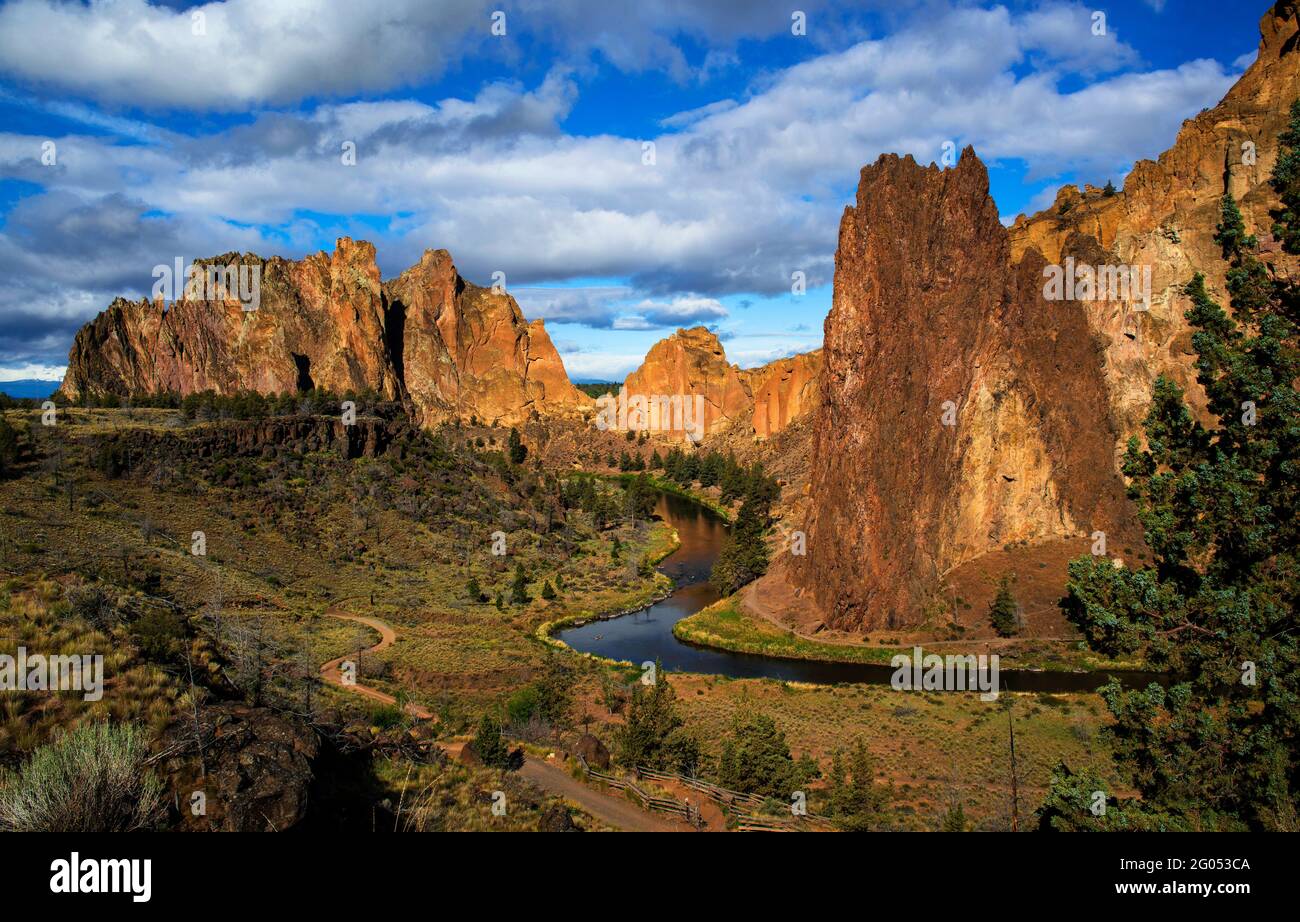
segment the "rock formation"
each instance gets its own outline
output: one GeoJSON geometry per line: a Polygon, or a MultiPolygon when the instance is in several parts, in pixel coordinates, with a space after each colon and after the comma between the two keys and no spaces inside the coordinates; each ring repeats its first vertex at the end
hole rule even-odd
{"type": "Polygon", "coordinates": [[[841,225],[831,312],[826,319],[821,403],[815,423],[808,555],[795,573],[812,590],[831,627],[906,626],[919,620],[918,589],[945,569],[1007,542],[1098,528],[1114,532],[1125,520],[1122,484],[1111,460],[1116,439],[1093,343],[1083,317],[1072,303],[1042,298],[1041,257],[1014,266],[982,162],[968,149],[955,169],[943,171],[888,154],[862,172],[856,206],[846,209],[841,225]]]}
{"type": "Polygon", "coordinates": [[[1137,162],[1118,193],[1109,196],[1094,187],[1065,186],[1050,209],[1031,217],[1020,216],[1011,230],[1012,257],[1018,259],[1035,248],[1051,263],[1061,263],[1070,252],[1072,239],[1089,236],[1113,264],[1152,266],[1152,303],[1149,312],[1124,311],[1112,303],[1085,303],[1089,324],[1104,349],[1104,369],[1112,406],[1126,433],[1140,428],[1156,375],[1167,374],[1188,391],[1193,404],[1204,404],[1195,376],[1190,332],[1183,315],[1189,305],[1180,288],[1199,270],[1224,302],[1224,265],[1213,239],[1223,193],[1231,192],[1238,201],[1248,226],[1259,234],[1263,250],[1272,250],[1270,209],[1275,203],[1267,181],[1277,157],[1277,136],[1286,128],[1290,103],[1300,95],[1300,55],[1295,52],[1298,27],[1295,0],[1282,0],[1263,15],[1258,58],[1218,105],[1184,122],[1174,145],[1157,159],[1137,162]]]}
{"type": "Polygon", "coordinates": [[[624,385],[629,400],[635,396],[693,398],[698,395],[703,397],[705,435],[733,421],[748,418],[751,412],[751,397],[742,379],[740,368],[728,363],[723,347],[715,334],[701,326],[688,329],[679,329],[672,335],[654,344],[640,367],[627,376],[624,385]]]}
{"type": "Polygon", "coordinates": [[[389,304],[389,324],[402,348],[393,350],[402,380],[422,423],[474,415],[486,422],[516,423],[526,419],[533,410],[540,414],[571,413],[592,402],[572,385],[541,320],[526,323],[515,300],[504,292],[472,285],[458,275],[447,250],[428,250],[417,264],[383,287],[389,304]]]}
{"type": "Polygon", "coordinates": [[[809,412],[816,404],[819,394],[819,377],[822,366],[822,351],[818,350],[777,360],[763,366],[742,372],[742,377],[753,398],[752,426],[757,437],[766,438],[782,430],[793,420],[809,412]]]}
{"type": "MultiPolygon", "coordinates": [[[[1141,428],[1155,374],[1168,373],[1197,392],[1181,287],[1199,269],[1222,295],[1223,265],[1211,240],[1223,192],[1241,199],[1248,226],[1270,250],[1267,181],[1289,105],[1299,94],[1296,4],[1285,0],[1264,17],[1259,59],[1218,106],[1185,123],[1175,146],[1156,162],[1138,163],[1119,194],[1066,187],[1052,209],[1004,229],[988,192],[987,172],[970,149],[950,171],[887,155],[863,170],[856,200],[841,219],[832,309],[826,321],[820,406],[814,418],[807,557],[793,558],[790,578],[812,596],[831,627],[848,631],[914,627],[925,621],[924,603],[946,572],[1007,544],[1077,538],[1080,554],[1094,530],[1128,541],[1137,534],[1117,468],[1124,439],[1141,428]],[[1044,298],[1044,267],[1069,261],[1088,266],[1152,267],[1152,297],[1083,295],[1077,301],[1044,298]],[[1254,163],[1241,161],[1247,140],[1254,144],[1254,163]]],[[[1296,269],[1278,258],[1279,272],[1296,269]]]]}
{"type": "Polygon", "coordinates": [[[680,330],[652,346],[643,364],[626,378],[624,387],[628,395],[693,397],[699,395],[704,398],[706,435],[737,427],[749,427],[754,434],[765,438],[775,433],[809,410],[816,400],[816,378],[821,366],[820,351],[778,360],[758,368],[742,370],[728,362],[723,347],[715,334],[703,326],[680,330]]]}
{"type": "Polygon", "coordinates": [[[559,356],[540,322],[526,323],[513,297],[472,285],[459,276],[446,250],[427,251],[418,264],[387,284],[381,282],[373,245],[340,237],[332,254],[316,253],[299,261],[230,254],[200,264],[260,267],[260,295],[256,310],[246,310],[237,299],[204,300],[191,289],[177,302],[118,300],[76,334],[62,391],[71,400],[87,393],[139,394],[254,391],[283,394],[318,387],[341,393],[370,389],[390,399],[404,399],[422,425],[475,416],[485,421],[514,424],[537,413],[579,414],[591,401],[569,383],[559,356]]]}

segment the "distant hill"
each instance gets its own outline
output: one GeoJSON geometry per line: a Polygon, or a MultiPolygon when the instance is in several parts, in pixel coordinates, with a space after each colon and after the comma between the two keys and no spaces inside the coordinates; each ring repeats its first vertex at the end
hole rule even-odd
{"type": "Polygon", "coordinates": [[[59,388],[61,381],[57,380],[23,379],[9,381],[0,381],[0,392],[14,398],[28,398],[43,399],[48,397],[59,388]]]}

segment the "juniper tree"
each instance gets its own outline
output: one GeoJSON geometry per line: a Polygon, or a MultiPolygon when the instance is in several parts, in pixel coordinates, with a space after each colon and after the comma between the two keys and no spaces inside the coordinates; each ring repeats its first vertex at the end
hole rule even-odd
{"type": "MultiPolygon", "coordinates": [[[[1167,684],[1127,692],[1113,681],[1102,693],[1116,722],[1110,730],[1118,769],[1142,800],[1118,803],[1107,811],[1106,823],[1128,828],[1297,829],[1300,794],[1296,773],[1300,727],[1300,642],[1297,637],[1300,556],[1297,552],[1297,500],[1300,495],[1300,340],[1297,336],[1298,290],[1261,261],[1235,202],[1225,196],[1216,237],[1226,261],[1231,316],[1216,302],[1199,273],[1187,287],[1198,381],[1207,393],[1208,425],[1195,418],[1175,382],[1158,377],[1144,427],[1146,445],[1131,437],[1122,467],[1154,560],[1136,571],[1087,556],[1071,562],[1066,611],[1093,649],[1110,656],[1142,653],[1150,666],[1167,674],[1167,684]]],[[[1295,108],[1272,181],[1283,202],[1278,231],[1289,248],[1300,239],[1300,173],[1295,164],[1300,143],[1300,108],[1295,108]]],[[[1071,783],[1067,772],[1057,772],[1050,801],[1068,802],[1059,787],[1071,783]]]]}
{"type": "Polygon", "coordinates": [[[1011,636],[1017,632],[1018,624],[1017,612],[1019,607],[1011,589],[1012,576],[1004,574],[999,581],[997,594],[990,605],[990,619],[995,630],[1000,636],[1007,637],[1011,636]]]}

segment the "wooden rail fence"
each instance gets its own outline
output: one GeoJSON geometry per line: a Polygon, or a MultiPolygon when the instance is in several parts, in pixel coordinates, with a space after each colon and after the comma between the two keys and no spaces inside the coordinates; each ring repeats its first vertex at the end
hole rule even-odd
{"type": "Polygon", "coordinates": [[[763,808],[767,802],[764,798],[751,794],[731,790],[703,780],[673,772],[665,772],[638,766],[637,774],[654,780],[678,783],[697,791],[725,807],[737,820],[739,829],[758,831],[790,831],[831,828],[830,820],[814,814],[794,815],[787,819],[756,815],[752,810],[763,808]]]}
{"type": "Polygon", "coordinates": [[[634,782],[593,768],[579,754],[578,761],[587,775],[614,789],[629,792],[634,800],[644,809],[650,810],[677,817],[698,828],[704,824],[697,808],[688,803],[671,798],[652,795],[634,782]]]}

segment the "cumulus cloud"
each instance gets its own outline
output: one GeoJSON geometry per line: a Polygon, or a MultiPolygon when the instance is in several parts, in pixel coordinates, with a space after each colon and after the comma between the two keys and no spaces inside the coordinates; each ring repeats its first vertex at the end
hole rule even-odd
{"type": "MultiPolygon", "coordinates": [[[[1081,56],[1091,38],[1086,7],[1057,3],[1033,13],[928,4],[925,21],[761,75],[743,94],[669,117],[651,139],[566,130],[582,81],[569,63],[557,63],[540,82],[490,81],[465,98],[354,100],[259,112],[237,125],[180,132],[131,122],[130,142],[105,133],[59,137],[57,166],[40,165],[41,137],[0,133],[0,169],[44,188],[12,209],[0,233],[0,270],[11,283],[0,299],[6,320],[0,351],[35,361],[57,361],[75,327],[116,294],[141,293],[155,263],[237,249],[297,256],[336,231],[372,239],[387,278],[415,262],[426,247],[447,247],[464,275],[483,284],[500,269],[528,316],[604,329],[643,329],[722,321],[724,294],[788,294],[792,271],[804,271],[810,289],[830,283],[839,218],[862,165],[891,150],[937,161],[946,141],[974,145],[981,157],[1022,162],[1030,179],[1079,170],[1104,179],[1169,146],[1182,119],[1218,100],[1234,78],[1213,60],[1192,61],[1174,69],[1098,74],[1133,63],[1135,56],[1115,35],[1081,56]],[[654,164],[643,162],[642,140],[655,143],[654,164]],[[355,166],[340,157],[344,143],[355,145],[355,166]],[[589,279],[615,279],[617,285],[577,287],[589,279]]],[[[788,14],[769,4],[725,12],[684,2],[630,6],[644,27],[610,33],[646,41],[608,53],[622,67],[648,66],[654,36],[719,28],[719,41],[788,24],[788,14]]],[[[308,86],[318,98],[345,90],[344,78],[294,67],[295,44],[313,29],[335,29],[309,18],[283,49],[260,50],[249,73],[211,77],[218,83],[240,80],[241,100],[293,99],[308,86]]],[[[109,48],[139,38],[131,53],[161,93],[204,95],[205,63],[178,69],[140,50],[169,12],[149,7],[140,23],[104,33],[109,48]]],[[[31,56],[10,54],[30,16],[82,16],[110,21],[140,0],[75,7],[22,0],[0,8],[0,59],[11,69],[31,56]]],[[[123,61],[103,50],[77,74],[107,93],[136,93],[140,83],[123,61]]],[[[351,83],[404,78],[405,37],[379,56],[363,30],[347,39],[390,69],[350,75],[351,83]]],[[[240,0],[230,0],[222,13],[228,25],[240,14],[240,0]]],[[[559,21],[583,5],[559,4],[559,21]]]]}
{"type": "MultiPolygon", "coordinates": [[[[438,76],[470,56],[493,55],[503,64],[517,63],[525,52],[517,37],[526,36],[577,62],[593,55],[625,71],[663,70],[682,83],[694,73],[678,42],[681,36],[711,46],[696,76],[706,77],[736,64],[731,48],[738,40],[789,32],[791,11],[786,0],[667,0],[622,4],[599,0],[457,0],[440,4],[422,0],[301,0],[275,4],[254,0],[224,0],[177,10],[139,0],[91,0],[87,4],[47,0],[11,0],[0,8],[0,72],[29,83],[106,102],[148,107],[233,111],[256,105],[288,105],[310,98],[330,98],[387,91],[438,76]],[[505,12],[504,34],[492,33],[493,13],[505,12]]],[[[815,14],[822,0],[803,0],[801,8],[815,14]]]]}
{"type": "Polygon", "coordinates": [[[716,299],[690,296],[674,298],[667,302],[643,301],[634,307],[631,314],[616,319],[613,325],[615,329],[643,330],[703,324],[723,319],[729,315],[726,310],[716,299]]]}

